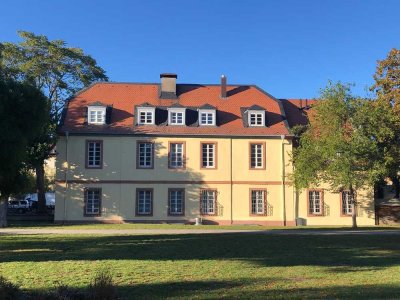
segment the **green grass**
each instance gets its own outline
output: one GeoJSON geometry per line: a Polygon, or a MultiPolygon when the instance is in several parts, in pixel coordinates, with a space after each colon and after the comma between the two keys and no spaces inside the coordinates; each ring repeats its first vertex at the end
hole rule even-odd
{"type": "MultiPolygon", "coordinates": [[[[217,225],[202,225],[198,226],[179,224],[145,224],[135,223],[113,224],[92,223],[84,224],[65,224],[67,225],[55,224],[53,222],[33,221],[9,221],[9,228],[26,228],[32,229],[36,228],[59,229],[111,229],[115,230],[136,229],[190,229],[199,230],[197,229],[206,230],[272,230],[277,229],[314,230],[329,230],[333,229],[348,230],[352,230],[351,226],[299,226],[295,227],[273,226],[245,225],[229,225],[225,226],[217,225]]],[[[375,230],[400,229],[399,225],[395,226],[360,226],[357,230],[375,230]]]]}
{"type": "Polygon", "coordinates": [[[111,270],[120,296],[130,299],[179,299],[183,298],[208,299],[222,298],[229,299],[247,298],[298,299],[350,298],[359,299],[398,298],[400,294],[400,236],[366,235],[314,236],[246,234],[230,233],[231,234],[130,236],[48,235],[0,236],[0,273],[26,290],[36,291],[54,288],[58,285],[63,284],[82,289],[88,285],[95,273],[102,269],[111,270]]]}

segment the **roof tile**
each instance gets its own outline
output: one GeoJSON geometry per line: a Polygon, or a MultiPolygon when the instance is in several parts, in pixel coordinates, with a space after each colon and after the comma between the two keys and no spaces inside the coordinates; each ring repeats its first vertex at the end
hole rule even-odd
{"type": "Polygon", "coordinates": [[[182,84],[177,84],[177,91],[178,99],[159,99],[159,84],[117,83],[97,83],[80,92],[70,100],[63,124],[60,129],[60,133],[68,131],[72,134],[123,134],[176,135],[216,135],[237,136],[246,135],[255,136],[288,135],[289,131],[285,123],[284,113],[281,109],[280,101],[255,86],[249,85],[243,86],[227,85],[227,99],[220,99],[220,85],[182,84]],[[159,109],[165,109],[179,104],[184,107],[198,108],[207,105],[217,108],[217,126],[198,126],[197,122],[193,120],[193,116],[190,117],[189,126],[165,126],[165,122],[162,122],[164,126],[152,125],[139,126],[135,125],[134,107],[146,103],[159,109]],[[84,124],[85,110],[88,104],[98,100],[113,107],[110,124],[105,126],[96,126],[84,124]],[[242,120],[241,108],[255,106],[266,110],[267,127],[245,127],[242,120]]]}

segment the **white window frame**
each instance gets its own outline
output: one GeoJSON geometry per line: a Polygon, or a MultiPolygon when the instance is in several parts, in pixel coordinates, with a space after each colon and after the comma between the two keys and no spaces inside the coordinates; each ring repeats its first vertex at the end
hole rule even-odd
{"type": "Polygon", "coordinates": [[[216,143],[204,142],[205,143],[201,143],[201,159],[202,159],[201,163],[201,167],[204,168],[208,169],[212,169],[216,168],[216,143]]]}
{"type": "Polygon", "coordinates": [[[250,146],[250,168],[253,169],[264,169],[264,150],[265,144],[261,143],[251,143],[250,146]],[[254,154],[253,151],[253,147],[254,149],[254,154]],[[253,166],[253,162],[254,160],[254,164],[253,166]]]}
{"type": "Polygon", "coordinates": [[[138,216],[147,215],[152,215],[153,209],[152,207],[153,203],[153,190],[149,189],[137,189],[137,201],[136,205],[137,205],[136,211],[136,215],[138,216]]]}
{"type": "Polygon", "coordinates": [[[204,126],[216,126],[216,110],[210,109],[200,109],[199,112],[199,125],[204,126]],[[208,122],[208,118],[206,116],[206,122],[203,122],[202,117],[202,115],[210,115],[211,113],[212,118],[211,123],[208,122]]]}
{"type": "Polygon", "coordinates": [[[249,110],[248,113],[248,125],[251,127],[256,127],[265,126],[265,111],[255,110],[249,110]],[[255,117],[256,122],[254,123],[252,123],[251,118],[252,120],[252,115],[256,116],[255,117]],[[260,124],[257,122],[258,116],[261,116],[261,124],[260,124]]]}
{"type": "Polygon", "coordinates": [[[181,169],[185,167],[185,143],[181,142],[171,142],[169,145],[170,149],[169,150],[169,168],[176,169],[181,169]],[[177,145],[180,145],[181,147],[182,148],[178,149],[177,145]]]}
{"type": "Polygon", "coordinates": [[[142,125],[154,125],[155,123],[155,108],[144,107],[140,107],[138,108],[137,109],[137,115],[138,113],[137,120],[137,124],[142,125]],[[145,114],[145,118],[144,123],[141,119],[141,115],[144,114],[145,114]],[[149,112],[152,120],[148,120],[149,112]]]}
{"type": "Polygon", "coordinates": [[[185,125],[185,123],[186,117],[185,119],[186,112],[186,108],[168,108],[168,124],[171,125],[185,125]],[[181,122],[177,122],[177,118],[175,121],[173,117],[174,114],[181,114],[182,116],[181,122]]]}
{"type": "Polygon", "coordinates": [[[309,212],[308,213],[312,215],[322,215],[323,210],[322,191],[318,190],[309,190],[308,193],[309,208],[309,212]],[[317,196],[318,194],[318,198],[317,196]]]}
{"type": "Polygon", "coordinates": [[[106,121],[106,107],[102,106],[88,106],[88,113],[87,120],[88,124],[104,125],[106,121]],[[92,113],[94,113],[94,119],[92,119],[92,113]]]}
{"type": "Polygon", "coordinates": [[[150,142],[140,141],[137,146],[138,148],[137,154],[138,156],[137,160],[138,166],[138,168],[145,169],[153,168],[154,145],[154,143],[150,142]]]}
{"type": "Polygon", "coordinates": [[[102,141],[96,140],[88,140],[87,142],[86,140],[87,146],[87,160],[86,164],[87,164],[86,168],[101,168],[102,166],[102,154],[103,148],[102,141]]]}
{"type": "Polygon", "coordinates": [[[341,214],[344,215],[352,215],[352,208],[353,210],[352,203],[352,199],[351,195],[349,191],[343,191],[341,194],[341,198],[342,204],[341,206],[342,210],[341,214]]]}
{"type": "Polygon", "coordinates": [[[89,216],[93,215],[96,216],[101,214],[101,201],[102,193],[101,189],[97,188],[89,188],[85,190],[86,195],[85,196],[85,202],[86,200],[85,207],[85,216],[89,216]]]}
{"type": "Polygon", "coordinates": [[[200,204],[201,212],[200,210],[201,215],[216,215],[217,211],[217,192],[216,190],[208,189],[203,189],[205,190],[201,190],[200,204]]]}
{"type": "Polygon", "coordinates": [[[251,189],[251,214],[254,215],[265,215],[265,205],[266,191],[264,190],[251,189]]]}
{"type": "Polygon", "coordinates": [[[169,215],[183,215],[184,213],[185,189],[178,188],[176,189],[169,189],[168,194],[169,204],[168,211],[169,215]],[[180,192],[180,198],[179,196],[178,198],[179,194],[180,192]]]}

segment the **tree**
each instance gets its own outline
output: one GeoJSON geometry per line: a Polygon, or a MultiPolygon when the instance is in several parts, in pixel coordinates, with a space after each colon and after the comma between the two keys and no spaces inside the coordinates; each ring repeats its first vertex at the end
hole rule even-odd
{"type": "Polygon", "coordinates": [[[387,175],[392,179],[395,189],[395,197],[399,199],[400,193],[400,180],[399,176],[400,166],[400,50],[393,48],[388,54],[386,59],[378,61],[376,72],[374,75],[375,84],[371,88],[371,90],[376,92],[378,106],[386,112],[380,115],[380,119],[386,123],[390,122],[392,130],[389,134],[383,136],[380,146],[382,155],[385,159],[385,163],[388,170],[387,175]],[[385,115],[385,119],[381,117],[385,115]]]}
{"type": "Polygon", "coordinates": [[[22,40],[19,44],[9,43],[4,43],[0,65],[3,69],[6,76],[13,79],[21,82],[26,81],[30,82],[43,92],[51,102],[51,116],[48,126],[44,127],[41,135],[32,142],[29,153],[29,164],[36,172],[39,211],[43,212],[45,208],[44,171],[44,161],[49,158],[56,143],[56,129],[60,119],[62,110],[67,99],[79,90],[87,86],[96,81],[107,81],[108,79],[104,71],[91,56],[84,53],[82,49],[78,48],[68,47],[65,41],[59,40],[49,40],[46,36],[24,31],[19,31],[18,33],[22,40]]]}
{"type": "Polygon", "coordinates": [[[305,131],[300,137],[299,146],[293,153],[293,159],[295,167],[293,177],[296,188],[300,189],[324,183],[328,183],[333,191],[349,191],[352,201],[352,226],[357,228],[356,213],[357,206],[356,191],[371,185],[386,171],[379,157],[379,151],[378,144],[374,137],[379,122],[373,117],[378,111],[374,106],[372,101],[357,99],[350,94],[350,87],[339,83],[335,84],[329,83],[327,87],[321,91],[321,96],[311,113],[310,122],[305,131]],[[372,123],[367,122],[372,119],[372,123]]]}
{"type": "Polygon", "coordinates": [[[0,227],[8,226],[6,217],[8,200],[9,194],[18,193],[20,188],[24,184],[27,179],[27,170],[24,162],[27,158],[27,146],[39,135],[49,116],[49,108],[48,101],[44,95],[35,87],[27,83],[20,83],[10,80],[5,80],[0,77],[0,126],[1,130],[0,139],[0,160],[0,227]]]}

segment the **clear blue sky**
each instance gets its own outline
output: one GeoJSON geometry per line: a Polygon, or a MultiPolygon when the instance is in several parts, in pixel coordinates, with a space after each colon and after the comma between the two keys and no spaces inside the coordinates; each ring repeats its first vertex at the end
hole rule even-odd
{"type": "Polygon", "coordinates": [[[278,98],[308,98],[318,96],[318,90],[330,80],[355,83],[354,92],[365,97],[365,88],[371,84],[376,65],[376,60],[384,58],[391,48],[400,46],[400,0],[323,0],[229,1],[225,0],[179,1],[123,1],[119,0],[99,1],[69,0],[60,1],[48,0],[33,1],[29,0],[2,0],[0,12],[0,41],[18,41],[16,30],[25,30],[46,35],[51,39],[64,39],[69,45],[83,48],[85,52],[91,54],[106,71],[111,81],[158,82],[160,72],[173,72],[178,74],[178,83],[219,83],[220,74],[227,74],[229,83],[255,83],[278,98]]]}

